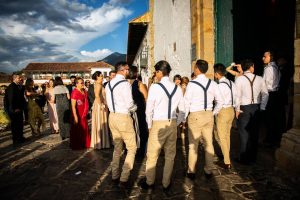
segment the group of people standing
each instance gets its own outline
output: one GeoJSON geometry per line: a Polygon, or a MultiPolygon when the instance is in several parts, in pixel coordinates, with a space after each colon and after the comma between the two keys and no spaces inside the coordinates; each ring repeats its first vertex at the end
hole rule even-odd
{"type": "MultiPolygon", "coordinates": [[[[141,182],[140,186],[144,189],[150,189],[154,187],[157,159],[163,149],[165,158],[162,183],[164,191],[167,195],[171,187],[171,179],[176,151],[176,143],[178,136],[178,130],[186,129],[189,149],[188,154],[188,163],[186,175],[191,180],[195,179],[199,143],[203,143],[205,152],[205,160],[204,173],[206,178],[211,178],[215,153],[213,143],[213,136],[221,148],[224,159],[221,166],[227,170],[231,170],[230,145],[230,136],[232,124],[236,117],[240,143],[239,154],[236,161],[242,164],[250,164],[256,161],[259,135],[258,114],[265,111],[268,119],[266,141],[274,145],[278,145],[280,141],[280,132],[276,127],[280,120],[274,109],[279,108],[278,97],[279,85],[281,74],[275,62],[271,51],[266,51],[263,58],[265,66],[263,77],[254,74],[254,61],[245,59],[241,64],[234,64],[226,68],[221,62],[214,65],[214,80],[207,78],[208,64],[206,60],[197,60],[193,70],[192,80],[175,75],[173,83],[169,77],[172,68],[167,61],[159,61],[155,66],[155,82],[148,88],[139,80],[137,68],[124,62],[116,63],[115,70],[110,73],[110,81],[103,83],[103,75],[99,70],[92,75],[94,82],[86,91],[83,78],[74,78],[69,86],[65,87],[60,77],[49,81],[49,86],[46,92],[51,127],[54,133],[60,132],[62,139],[70,137],[70,145],[72,149],[82,149],[91,147],[97,149],[110,148],[113,143],[114,148],[111,166],[113,183],[126,188],[136,155],[142,156],[146,155],[146,177],[141,182]],[[124,144],[127,151],[125,161],[120,172],[120,159],[124,152],[124,144]],[[233,74],[235,78],[234,82],[226,78],[226,71],[233,74]],[[91,133],[89,132],[88,123],[89,115],[92,119],[91,133]],[[237,71],[232,70],[233,65],[237,67],[237,71]]],[[[10,105],[9,110],[12,121],[23,118],[20,112],[22,103],[10,105]]],[[[18,83],[18,76],[14,76],[14,81],[10,87],[20,91],[19,93],[8,93],[11,100],[23,98],[18,83]]],[[[13,138],[17,139],[21,124],[12,125],[13,138]]],[[[27,89],[25,95],[34,97],[35,93],[27,89]]],[[[43,124],[44,120],[40,120],[38,124],[43,124]]]]}
{"type": "MultiPolygon", "coordinates": [[[[280,72],[276,64],[272,60],[272,52],[268,51],[264,54],[263,60],[265,65],[263,78],[254,73],[254,62],[248,59],[237,65],[233,64],[240,70],[234,73],[236,77],[234,82],[226,78],[226,71],[232,70],[230,65],[229,69],[220,63],[214,64],[214,80],[208,79],[205,74],[208,70],[208,63],[204,60],[197,60],[194,69],[194,76],[183,88],[175,76],[173,83],[169,78],[171,67],[167,61],[160,61],[154,66],[156,83],[151,85],[148,92],[146,103],[146,118],[149,135],[146,151],[146,176],[140,183],[141,188],[150,189],[154,187],[157,159],[163,149],[165,159],[163,171],[163,191],[168,194],[171,187],[171,179],[176,151],[176,145],[178,129],[187,126],[188,144],[189,148],[188,155],[187,178],[194,180],[195,178],[199,143],[203,143],[205,152],[205,162],[204,171],[205,177],[209,179],[213,176],[212,171],[215,167],[214,162],[215,153],[213,143],[213,135],[221,148],[224,159],[220,165],[229,172],[231,168],[230,147],[230,136],[232,124],[236,117],[238,131],[240,138],[240,145],[237,162],[248,165],[256,162],[259,136],[259,113],[274,113],[272,95],[278,95],[279,88],[280,72]]],[[[132,85],[125,80],[131,68],[125,63],[116,66],[117,74],[116,78],[108,83],[106,89],[106,99],[110,113],[109,118],[109,126],[111,130],[114,143],[114,151],[112,163],[112,175],[113,183],[117,183],[121,187],[126,187],[131,169],[132,171],[137,146],[136,133],[130,113],[134,112],[136,108],[131,93],[132,85]],[[127,153],[121,174],[119,168],[119,164],[123,149],[123,143],[125,143],[127,153]]],[[[272,131],[268,130],[267,138],[272,138],[269,142],[274,145],[278,145],[280,138],[272,127],[272,131]]],[[[276,119],[275,115],[270,119],[276,119]]]]}

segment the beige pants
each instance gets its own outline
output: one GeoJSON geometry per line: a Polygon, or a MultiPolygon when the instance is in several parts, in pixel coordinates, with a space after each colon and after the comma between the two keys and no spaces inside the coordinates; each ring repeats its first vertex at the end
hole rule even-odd
{"type": "Polygon", "coordinates": [[[224,163],[226,164],[230,164],[230,134],[233,120],[235,115],[233,107],[228,107],[230,108],[222,108],[218,114],[216,118],[216,123],[218,139],[219,140],[218,142],[221,148],[224,158],[224,163]]]}
{"type": "Polygon", "coordinates": [[[155,181],[157,160],[159,156],[160,152],[163,147],[165,156],[165,162],[163,172],[163,178],[162,183],[165,188],[169,186],[174,164],[174,159],[176,154],[176,150],[177,132],[176,120],[163,120],[161,121],[153,121],[153,123],[149,136],[147,150],[146,173],[147,180],[147,184],[152,185],[155,181]]]}
{"type": "Polygon", "coordinates": [[[114,144],[114,148],[113,157],[111,165],[112,169],[112,179],[116,179],[120,177],[120,181],[125,182],[128,180],[131,171],[133,167],[136,152],[137,148],[136,143],[136,139],[135,132],[133,126],[133,122],[130,116],[125,114],[114,113],[110,113],[109,118],[109,126],[111,130],[114,144]],[[120,175],[119,167],[121,155],[122,155],[123,147],[123,142],[125,143],[127,151],[127,155],[123,166],[121,176],[120,175]]]}
{"type": "Polygon", "coordinates": [[[214,150],[212,141],[214,120],[212,111],[201,111],[197,112],[191,112],[188,118],[189,134],[188,133],[189,139],[189,145],[188,168],[188,173],[195,173],[195,167],[197,162],[198,154],[198,149],[200,138],[201,140],[202,137],[205,148],[205,165],[204,169],[208,174],[213,167],[214,169],[213,160],[214,150]]]}

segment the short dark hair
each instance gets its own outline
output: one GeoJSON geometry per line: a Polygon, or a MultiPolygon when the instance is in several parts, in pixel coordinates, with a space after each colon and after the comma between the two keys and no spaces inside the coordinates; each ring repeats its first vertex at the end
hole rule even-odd
{"type": "Polygon", "coordinates": [[[224,76],[226,71],[226,70],[225,66],[221,63],[216,63],[214,66],[214,72],[220,74],[218,75],[224,76]]]}
{"type": "Polygon", "coordinates": [[[129,79],[137,79],[138,75],[138,68],[135,66],[130,66],[129,69],[129,79]]]}
{"type": "Polygon", "coordinates": [[[112,73],[116,73],[116,71],[115,70],[111,70],[109,73],[110,76],[112,73]]]}
{"type": "Polygon", "coordinates": [[[93,73],[92,78],[93,80],[97,80],[97,76],[98,78],[102,73],[99,71],[97,71],[93,73]]]}
{"type": "Polygon", "coordinates": [[[155,71],[162,71],[162,72],[164,76],[168,76],[170,74],[171,70],[172,70],[170,65],[167,61],[163,60],[162,60],[158,62],[157,62],[154,67],[155,69],[155,71]]]}
{"type": "Polygon", "coordinates": [[[254,62],[250,59],[246,59],[241,62],[242,69],[244,72],[250,69],[251,66],[254,66],[254,62]]]}
{"type": "Polygon", "coordinates": [[[177,79],[181,80],[181,76],[178,74],[177,74],[173,77],[173,81],[174,83],[176,79],[177,79]]]}
{"type": "Polygon", "coordinates": [[[54,85],[54,86],[63,85],[64,85],[61,77],[57,76],[56,78],[55,76],[54,85]]]}
{"type": "Polygon", "coordinates": [[[117,71],[121,71],[122,67],[126,66],[127,64],[128,66],[128,63],[124,61],[122,61],[118,62],[115,66],[115,70],[117,71]]]}
{"type": "Polygon", "coordinates": [[[206,73],[208,70],[208,62],[204,60],[199,59],[199,60],[196,61],[196,65],[198,69],[199,69],[201,73],[206,73]]]}
{"type": "Polygon", "coordinates": [[[269,50],[264,51],[267,52],[270,54],[270,61],[274,61],[275,59],[275,52],[274,51],[269,49],[269,50]]]}
{"type": "Polygon", "coordinates": [[[71,78],[69,79],[75,78],[76,80],[76,76],[74,75],[73,75],[69,77],[71,78]]]}

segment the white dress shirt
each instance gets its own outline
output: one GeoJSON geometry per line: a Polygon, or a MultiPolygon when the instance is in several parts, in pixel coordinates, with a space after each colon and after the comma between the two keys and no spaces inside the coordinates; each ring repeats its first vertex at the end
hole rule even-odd
{"type": "MultiPolygon", "coordinates": [[[[164,120],[168,120],[168,109],[169,99],[166,93],[160,85],[156,84],[152,84],[149,90],[146,106],[146,117],[149,130],[152,126],[152,121],[164,120]]],[[[171,105],[171,119],[175,119],[177,118],[177,125],[184,121],[184,103],[183,94],[181,89],[178,85],[175,93],[172,98],[171,105]],[[178,118],[176,116],[176,113],[177,107],[179,111],[178,118]]],[[[175,87],[175,84],[169,80],[169,77],[163,77],[160,82],[160,83],[164,85],[170,95],[172,93],[175,87]]]]}
{"type": "MultiPolygon", "coordinates": [[[[114,90],[113,91],[113,95],[115,107],[115,113],[117,113],[128,114],[130,111],[135,109],[136,107],[133,100],[132,95],[132,91],[131,84],[127,81],[123,82],[116,86],[114,90]]],[[[108,84],[106,88],[105,86],[106,98],[108,106],[110,112],[114,112],[112,103],[111,94],[108,84]]],[[[117,74],[115,78],[110,81],[111,87],[112,89],[116,83],[123,80],[126,80],[124,76],[119,74],[117,74]]]]}
{"type": "Polygon", "coordinates": [[[223,98],[223,108],[227,108],[232,106],[235,107],[236,92],[236,88],[235,84],[231,81],[224,77],[222,77],[219,81],[219,82],[218,86],[220,91],[223,98]],[[231,89],[229,87],[230,85],[230,81],[231,83],[231,89]],[[232,95],[231,97],[231,92],[232,90],[232,95]],[[226,82],[227,83],[222,83],[222,82],[226,82]],[[233,101],[233,106],[232,103],[232,99],[233,101]]]}
{"type": "MultiPolygon", "coordinates": [[[[235,82],[237,92],[236,99],[236,110],[240,112],[240,106],[243,105],[250,105],[252,100],[252,93],[250,81],[245,77],[242,75],[237,78],[235,82]]],[[[260,104],[260,108],[265,111],[266,104],[267,106],[268,96],[268,91],[265,82],[261,76],[256,76],[256,77],[253,84],[253,96],[254,100],[253,104],[260,104]]],[[[254,74],[248,71],[247,71],[243,74],[245,75],[252,81],[254,78],[254,74]]]]}
{"type": "Polygon", "coordinates": [[[276,91],[278,91],[279,87],[279,83],[281,75],[281,74],[278,67],[275,62],[270,62],[264,69],[263,78],[266,84],[267,88],[269,92],[276,91]]]}
{"type": "MultiPolygon", "coordinates": [[[[199,85],[190,82],[187,87],[186,90],[184,98],[185,104],[185,118],[188,116],[189,112],[196,112],[205,110],[204,108],[204,91],[199,85]]],[[[215,99],[215,107],[213,111],[214,116],[215,115],[219,112],[223,105],[223,99],[221,94],[217,83],[213,81],[211,81],[210,85],[207,91],[207,108],[206,110],[212,110],[213,108],[213,102],[215,99]]],[[[192,81],[194,81],[198,82],[205,87],[207,86],[209,80],[204,74],[200,74],[192,81]]]]}

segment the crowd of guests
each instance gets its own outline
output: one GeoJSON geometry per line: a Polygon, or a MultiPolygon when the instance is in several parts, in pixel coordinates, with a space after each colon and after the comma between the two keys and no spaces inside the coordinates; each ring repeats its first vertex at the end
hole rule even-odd
{"type": "MultiPolygon", "coordinates": [[[[172,68],[167,61],[160,61],[154,66],[155,72],[148,88],[140,79],[137,67],[129,65],[125,62],[116,63],[115,71],[111,71],[108,78],[104,78],[100,71],[96,71],[92,76],[93,84],[78,77],[71,77],[71,84],[64,86],[62,79],[58,77],[49,81],[44,92],[47,102],[51,129],[53,134],[60,134],[62,141],[70,137],[70,147],[75,150],[90,148],[100,149],[113,147],[114,151],[111,165],[113,183],[125,188],[136,157],[143,158],[146,154],[146,175],[140,186],[144,189],[149,189],[154,187],[157,159],[163,149],[165,159],[163,177],[163,189],[166,194],[170,191],[172,171],[176,154],[176,142],[178,138],[188,138],[188,163],[186,176],[193,180],[195,177],[199,143],[203,143],[205,154],[205,160],[204,173],[206,178],[211,179],[215,153],[213,139],[217,141],[222,151],[223,160],[218,164],[227,170],[231,170],[230,145],[231,128],[235,118],[240,139],[240,147],[237,162],[248,165],[254,163],[257,157],[260,118],[261,112],[265,116],[267,128],[267,135],[265,141],[267,145],[278,147],[280,143],[281,135],[285,130],[282,120],[284,121],[284,106],[280,100],[282,95],[280,89],[281,71],[274,61],[272,51],[267,51],[262,58],[265,66],[263,77],[256,75],[253,61],[245,60],[239,64],[232,63],[227,69],[221,62],[214,65],[214,80],[207,78],[208,64],[205,60],[197,60],[190,79],[176,74],[172,82],[169,77],[172,68]],[[126,148],[126,157],[121,173],[118,165],[126,148]],[[227,72],[235,77],[234,82],[226,78],[227,72]],[[91,131],[89,130],[88,121],[91,117],[91,131]]],[[[28,120],[34,135],[40,134],[40,127],[45,130],[45,124],[42,111],[36,101],[41,92],[35,91],[33,79],[28,78],[23,88],[20,75],[13,75],[13,83],[7,88],[7,110],[12,122],[12,133],[14,142],[20,142],[24,141],[23,132],[23,112],[27,106],[28,120]]]]}

